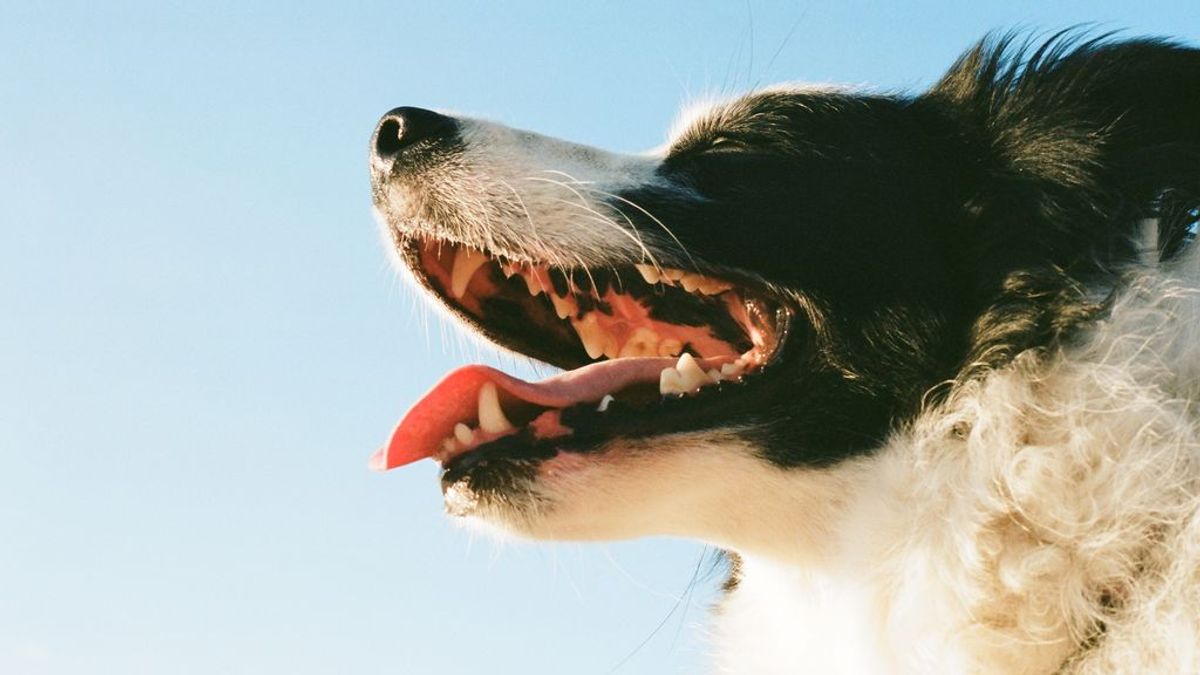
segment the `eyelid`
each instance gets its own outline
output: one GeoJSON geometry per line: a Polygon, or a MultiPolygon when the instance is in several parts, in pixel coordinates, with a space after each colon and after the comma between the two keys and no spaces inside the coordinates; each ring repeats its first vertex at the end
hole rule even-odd
{"type": "Polygon", "coordinates": [[[710,140],[703,149],[706,150],[729,150],[743,147],[743,142],[735,136],[729,135],[717,135],[710,140]]]}
{"type": "Polygon", "coordinates": [[[714,136],[709,139],[703,139],[673,153],[674,156],[686,156],[702,154],[713,151],[723,151],[732,150],[743,146],[743,142],[734,136],[721,134],[714,136]]]}

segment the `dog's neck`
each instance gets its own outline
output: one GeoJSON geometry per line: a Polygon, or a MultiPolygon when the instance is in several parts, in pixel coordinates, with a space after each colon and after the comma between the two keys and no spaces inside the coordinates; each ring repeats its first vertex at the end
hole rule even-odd
{"type": "Polygon", "coordinates": [[[797,472],[807,484],[762,483],[776,493],[757,496],[759,522],[731,521],[717,540],[740,557],[732,590],[718,608],[714,633],[722,673],[772,673],[1087,672],[1120,662],[1119,672],[1192,672],[1200,656],[1200,585],[1195,583],[1195,554],[1185,543],[1195,538],[1200,436],[1199,340],[1200,292],[1192,262],[1177,276],[1150,273],[1135,281],[1089,338],[1064,352],[1027,356],[957,390],[950,400],[894,434],[875,455],[820,471],[797,472]]]}
{"type": "MultiPolygon", "coordinates": [[[[825,507],[809,513],[776,513],[778,523],[810,523],[793,533],[792,541],[805,542],[790,549],[766,537],[756,541],[755,533],[770,533],[769,525],[743,529],[729,594],[716,611],[714,636],[722,672],[763,674],[795,672],[799,664],[812,673],[1052,672],[1077,649],[1067,616],[1046,622],[1058,630],[1033,643],[1015,639],[991,617],[975,615],[981,606],[971,602],[971,594],[1000,582],[996,580],[962,579],[959,556],[977,554],[971,548],[981,545],[955,523],[954,504],[916,503],[920,477],[913,472],[913,461],[898,456],[904,449],[894,443],[871,462],[842,468],[837,479],[839,498],[825,503],[825,507]],[[810,548],[817,531],[829,536],[819,547],[810,548]]],[[[1038,611],[1031,605],[1046,598],[1025,597],[1003,608],[1014,613],[1038,611]]]]}

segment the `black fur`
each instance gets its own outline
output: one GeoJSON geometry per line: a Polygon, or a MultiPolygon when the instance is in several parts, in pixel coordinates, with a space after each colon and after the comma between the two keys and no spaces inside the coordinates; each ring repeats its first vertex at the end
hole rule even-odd
{"type": "MultiPolygon", "coordinates": [[[[698,400],[675,416],[659,415],[656,434],[681,428],[743,427],[764,444],[766,457],[782,466],[825,465],[876,447],[885,434],[924,405],[939,383],[969,377],[1031,349],[1051,349],[1104,311],[1104,297],[1088,297],[1083,288],[1115,288],[1123,268],[1139,257],[1134,241],[1144,218],[1160,218],[1162,255],[1173,255],[1194,235],[1200,180],[1200,51],[1161,40],[1115,41],[1061,34],[1035,48],[1005,36],[987,39],[965,54],[929,92],[913,97],[786,91],[750,95],[719,110],[677,142],[658,171],[664,183],[620,194],[668,224],[691,258],[664,237],[657,247],[681,265],[695,262],[712,272],[764,284],[797,313],[785,360],[736,398],[698,400]]],[[[614,199],[612,206],[654,233],[653,222],[614,199]]]]}

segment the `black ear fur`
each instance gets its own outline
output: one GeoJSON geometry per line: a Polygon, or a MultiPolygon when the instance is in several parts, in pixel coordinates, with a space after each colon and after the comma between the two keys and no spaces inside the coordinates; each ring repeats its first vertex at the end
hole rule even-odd
{"type": "Polygon", "coordinates": [[[1031,346],[1052,344],[1095,315],[1096,299],[1084,296],[1084,287],[1112,287],[1122,269],[1141,255],[1135,240],[1145,218],[1159,218],[1161,251],[1165,257],[1178,252],[1194,227],[1200,192],[1200,51],[1163,40],[1145,39],[1115,42],[1108,35],[1089,38],[1067,30],[1034,47],[1011,34],[989,37],[967,52],[920,101],[949,118],[960,131],[963,150],[978,158],[972,177],[976,184],[963,208],[974,258],[977,300],[989,306],[976,324],[968,362],[995,364],[1031,346]]]}

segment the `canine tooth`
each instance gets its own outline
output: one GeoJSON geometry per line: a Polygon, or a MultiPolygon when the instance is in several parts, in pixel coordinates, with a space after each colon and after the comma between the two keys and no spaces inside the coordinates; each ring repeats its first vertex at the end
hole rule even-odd
{"type": "Polygon", "coordinates": [[[692,355],[688,353],[684,353],[677,362],[675,368],[679,373],[683,383],[688,391],[694,390],[709,382],[709,377],[696,361],[692,355]]]}
{"type": "Polygon", "coordinates": [[[465,424],[460,422],[456,424],[453,431],[455,438],[461,445],[466,446],[470,444],[474,437],[474,432],[465,424]]]}
{"type": "Polygon", "coordinates": [[[605,395],[601,400],[598,405],[597,410],[599,412],[606,412],[610,404],[616,399],[611,395],[605,395]]]}
{"type": "Polygon", "coordinates": [[[656,333],[650,329],[646,328],[638,328],[630,337],[620,351],[619,357],[628,357],[651,356],[657,355],[658,337],[656,333]]]}
{"type": "Polygon", "coordinates": [[[660,394],[666,395],[671,394],[682,394],[687,393],[688,389],[684,384],[683,379],[679,372],[673,368],[665,368],[660,373],[660,394]]]}
{"type": "Polygon", "coordinates": [[[679,355],[683,346],[681,341],[671,338],[663,340],[658,344],[657,352],[658,356],[667,357],[673,357],[679,355]]]}
{"type": "Polygon", "coordinates": [[[598,324],[596,317],[592,314],[588,314],[583,319],[571,322],[578,334],[589,357],[593,359],[597,359],[604,354],[607,336],[604,331],[598,324]]]}
{"type": "Polygon", "coordinates": [[[489,433],[500,433],[512,430],[515,428],[505,416],[500,404],[496,384],[487,381],[481,388],[478,395],[478,415],[480,430],[489,433]]]}
{"type": "Polygon", "coordinates": [[[644,264],[635,264],[634,266],[643,278],[648,284],[654,284],[660,282],[661,276],[658,269],[653,266],[644,264]]]}
{"type": "Polygon", "coordinates": [[[555,308],[556,313],[560,319],[565,319],[577,313],[578,306],[575,300],[570,297],[561,298],[551,293],[549,296],[555,308]]]}
{"type": "Polygon", "coordinates": [[[470,249],[464,249],[458,252],[453,265],[451,279],[451,294],[457,298],[462,298],[472,277],[483,264],[488,261],[488,257],[481,252],[470,249]]]}

